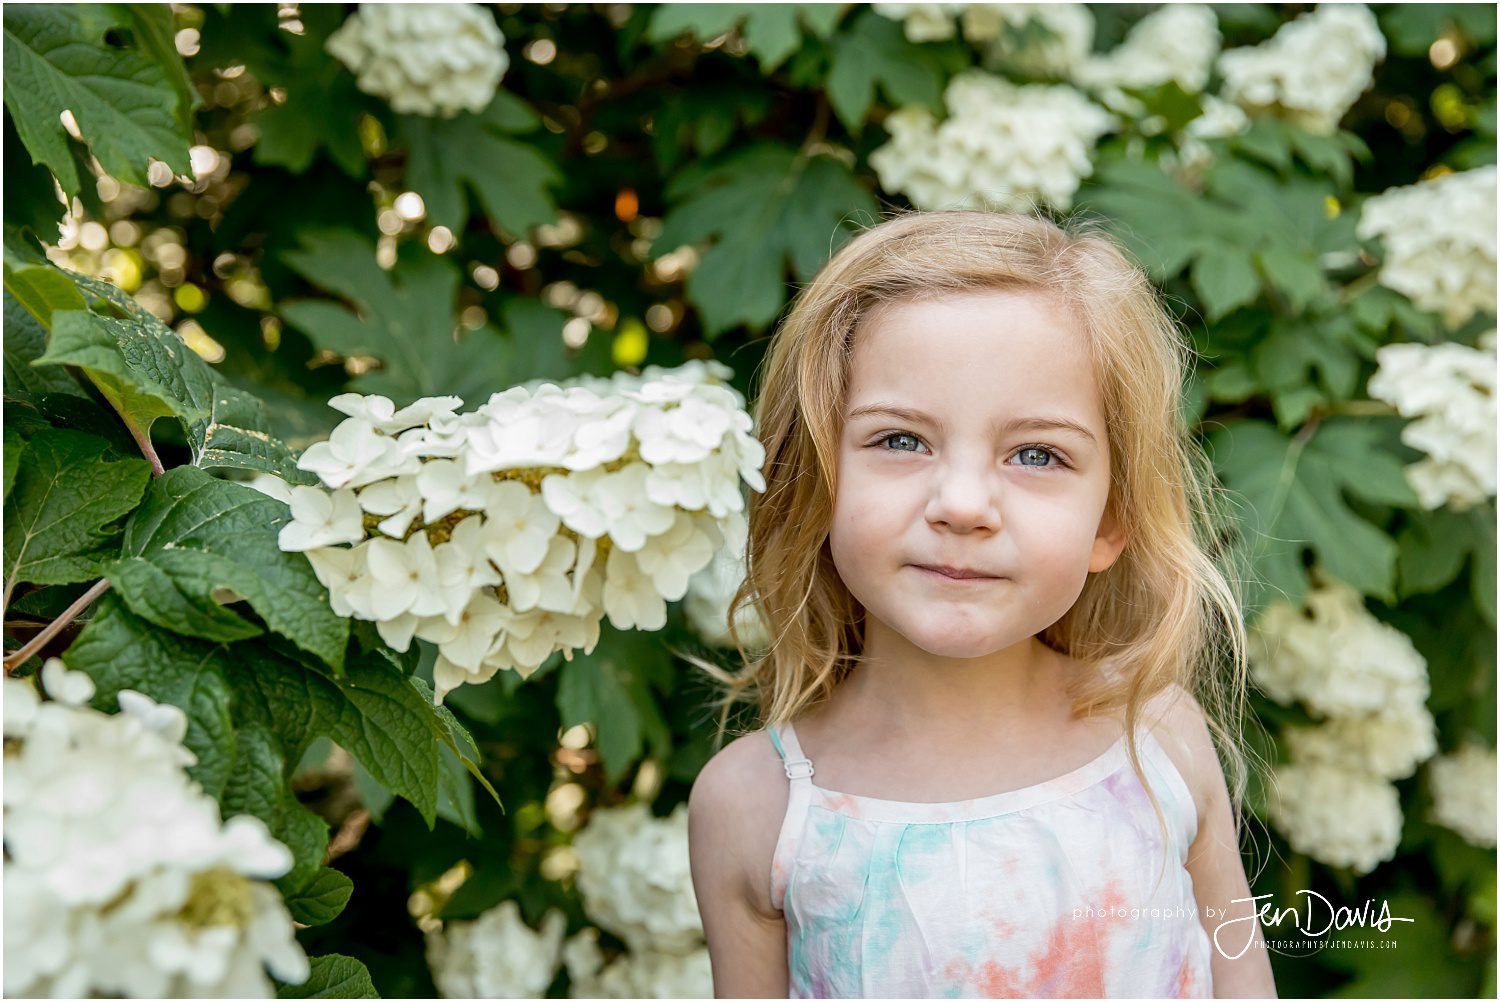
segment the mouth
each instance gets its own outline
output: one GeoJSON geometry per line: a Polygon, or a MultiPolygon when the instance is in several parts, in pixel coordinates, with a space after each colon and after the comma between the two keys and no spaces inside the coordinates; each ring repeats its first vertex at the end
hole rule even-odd
{"type": "Polygon", "coordinates": [[[911,565],[926,576],[935,579],[963,583],[977,583],[999,581],[1000,577],[985,574],[970,570],[929,565],[911,565]]]}

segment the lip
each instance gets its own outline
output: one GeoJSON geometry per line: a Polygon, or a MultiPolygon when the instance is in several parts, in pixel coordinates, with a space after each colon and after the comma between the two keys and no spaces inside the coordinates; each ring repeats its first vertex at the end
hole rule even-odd
{"type": "Polygon", "coordinates": [[[951,581],[967,581],[980,582],[1001,580],[998,576],[993,576],[970,570],[939,565],[911,565],[915,568],[927,574],[931,577],[951,581]]]}

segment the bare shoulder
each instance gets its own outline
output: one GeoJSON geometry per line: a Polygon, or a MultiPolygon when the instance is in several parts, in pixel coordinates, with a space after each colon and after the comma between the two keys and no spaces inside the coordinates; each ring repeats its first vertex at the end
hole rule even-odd
{"type": "Polygon", "coordinates": [[[771,872],[773,857],[789,798],[788,782],[779,757],[767,733],[763,730],[738,737],[714,755],[698,774],[689,797],[690,850],[694,857],[694,870],[717,883],[742,891],[757,913],[779,920],[782,914],[771,905],[771,872]]]}
{"type": "Polygon", "coordinates": [[[1174,684],[1146,702],[1143,711],[1147,724],[1185,780],[1194,797],[1201,831],[1209,810],[1223,796],[1227,798],[1226,784],[1223,772],[1202,705],[1182,685],[1174,684]]]}

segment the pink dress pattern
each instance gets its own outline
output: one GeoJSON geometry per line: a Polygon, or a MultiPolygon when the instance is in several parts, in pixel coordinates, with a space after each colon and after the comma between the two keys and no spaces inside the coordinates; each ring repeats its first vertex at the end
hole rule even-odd
{"type": "Polygon", "coordinates": [[[790,781],[790,798],[772,862],[772,903],[787,920],[789,998],[1211,997],[1211,944],[1200,920],[1186,858],[1197,829],[1196,807],[1184,779],[1148,728],[1137,730],[1141,764],[1166,816],[1170,834],[1164,861],[1161,828],[1129,760],[1124,735],[1102,755],[1072,772],[1033,786],[969,800],[944,803],[910,803],[837,793],[813,784],[813,765],[803,754],[791,723],[769,730],[790,781]]]}

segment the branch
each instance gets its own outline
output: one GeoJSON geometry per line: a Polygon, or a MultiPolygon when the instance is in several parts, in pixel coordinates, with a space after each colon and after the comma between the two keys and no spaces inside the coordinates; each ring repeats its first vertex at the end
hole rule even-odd
{"type": "Polygon", "coordinates": [[[4,658],[4,670],[7,675],[16,667],[23,663],[38,652],[63,629],[111,587],[110,581],[106,578],[97,582],[62,613],[22,647],[4,658]]]}

